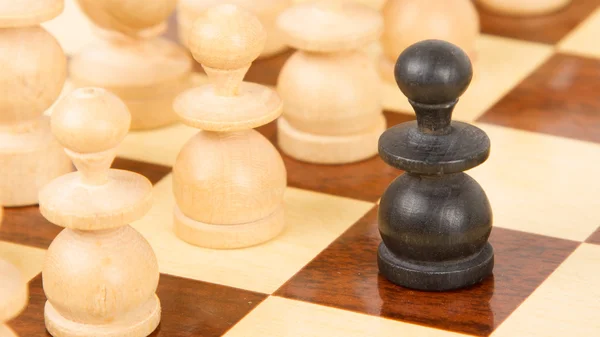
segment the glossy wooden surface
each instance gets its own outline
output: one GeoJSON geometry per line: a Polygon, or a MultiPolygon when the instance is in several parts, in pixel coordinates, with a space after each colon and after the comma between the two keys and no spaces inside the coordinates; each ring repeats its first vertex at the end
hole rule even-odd
{"type": "MultiPolygon", "coordinates": [[[[137,226],[155,247],[163,272],[158,290],[164,309],[162,322],[156,336],[330,336],[343,331],[349,336],[391,335],[456,337],[469,335],[501,337],[544,337],[568,334],[594,337],[600,332],[597,321],[585,315],[600,311],[600,306],[594,301],[597,270],[591,267],[599,257],[600,233],[597,216],[583,210],[598,209],[598,199],[581,192],[585,186],[597,184],[593,174],[578,175],[582,164],[589,173],[600,156],[597,89],[600,65],[596,58],[575,56],[564,51],[549,58],[540,68],[534,61],[530,73],[521,83],[508,85],[493,105],[476,122],[493,135],[490,162],[470,172],[489,193],[499,226],[492,231],[491,241],[496,251],[497,266],[492,277],[471,288],[449,293],[426,293],[399,288],[377,274],[376,248],[380,240],[376,224],[376,203],[386,186],[401,172],[385,165],[378,157],[351,165],[315,166],[284,157],[290,189],[286,193],[286,210],[293,227],[279,240],[257,248],[223,255],[171,243],[170,167],[167,159],[175,156],[181,145],[165,145],[180,134],[184,142],[193,134],[178,126],[163,132],[135,135],[138,152],[146,152],[145,160],[164,165],[150,164],[126,153],[112,166],[142,173],[154,183],[159,208],[137,226]],[[535,324],[549,326],[545,329],[520,331],[531,316],[535,324]],[[584,157],[585,163],[564,162],[565,153],[571,158],[584,157]],[[510,176],[527,170],[519,179],[510,176]]],[[[522,40],[493,39],[548,51],[600,5],[600,0],[576,0],[565,12],[528,20],[481,15],[483,32],[522,40]],[[543,46],[523,40],[549,43],[543,46]]],[[[46,223],[36,207],[7,209],[0,233],[0,252],[28,267],[26,275],[33,276],[45,249],[62,228],[46,223]]],[[[42,307],[44,300],[39,274],[31,283],[31,303],[23,315],[9,323],[24,337],[45,335],[42,307]]],[[[246,79],[273,85],[290,52],[255,62],[246,79]]],[[[389,126],[414,119],[414,113],[385,113],[389,126]]],[[[513,60],[500,53],[494,60],[504,72],[510,70],[513,60]]],[[[274,144],[277,136],[274,122],[259,129],[274,144]]],[[[168,35],[176,39],[173,24],[168,35]]],[[[513,57],[528,58],[528,52],[513,57]]]]}
{"type": "Polygon", "coordinates": [[[600,244],[600,227],[585,241],[588,243],[596,244],[600,244]]]}
{"type": "Polygon", "coordinates": [[[490,241],[496,252],[496,264],[493,275],[480,284],[466,289],[444,293],[414,291],[396,286],[378,274],[376,259],[376,248],[380,241],[377,225],[377,209],[376,207],[339,238],[278,291],[276,295],[394,319],[480,336],[486,336],[515,310],[576,247],[579,243],[497,228],[493,229],[490,241]]]}
{"type": "MultiPolygon", "coordinates": [[[[166,319],[162,321],[156,331],[149,336],[174,337],[201,336],[220,336],[262,301],[266,298],[266,295],[251,292],[207,283],[189,280],[162,274],[160,280],[157,294],[161,300],[163,315],[166,319]]],[[[11,326],[23,337],[33,337],[50,336],[46,331],[44,326],[43,307],[46,300],[42,287],[41,274],[30,282],[30,303],[23,314],[11,322],[11,326]]]]}
{"type": "Polygon", "coordinates": [[[548,60],[482,116],[478,121],[536,132],[600,143],[600,102],[596,89],[600,87],[600,60],[572,55],[557,53],[548,60]]]}

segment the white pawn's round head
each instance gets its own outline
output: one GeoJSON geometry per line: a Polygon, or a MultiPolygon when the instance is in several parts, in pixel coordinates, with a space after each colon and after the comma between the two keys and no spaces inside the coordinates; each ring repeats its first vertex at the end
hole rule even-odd
{"type": "Polygon", "coordinates": [[[74,91],[59,101],[52,113],[51,120],[52,133],[65,148],[78,153],[96,153],[110,150],[118,146],[125,137],[129,129],[131,121],[131,116],[127,107],[120,98],[105,89],[95,88],[82,88],[74,91]]]}
{"type": "Polygon", "coordinates": [[[229,70],[239,69],[250,65],[260,54],[264,48],[267,36],[266,31],[258,19],[252,14],[234,5],[228,4],[221,4],[210,8],[196,20],[189,34],[189,47],[195,59],[203,65],[214,69],[229,70]]]}

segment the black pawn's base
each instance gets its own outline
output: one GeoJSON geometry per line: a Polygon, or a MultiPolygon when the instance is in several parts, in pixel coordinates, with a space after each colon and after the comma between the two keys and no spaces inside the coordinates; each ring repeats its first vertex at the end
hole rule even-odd
{"type": "Polygon", "coordinates": [[[494,255],[492,247],[488,241],[481,252],[468,259],[457,262],[421,262],[401,260],[388,250],[384,243],[381,243],[378,250],[378,263],[380,272],[390,281],[398,285],[412,289],[430,291],[447,291],[467,287],[480,282],[485,278],[492,273],[494,262],[494,255]]]}

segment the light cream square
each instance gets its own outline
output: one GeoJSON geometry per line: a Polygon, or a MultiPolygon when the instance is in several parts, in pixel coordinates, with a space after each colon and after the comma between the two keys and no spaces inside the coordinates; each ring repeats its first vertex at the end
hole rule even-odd
{"type": "Polygon", "coordinates": [[[471,175],[482,185],[490,200],[494,215],[494,226],[578,241],[583,241],[596,230],[598,223],[598,211],[600,207],[600,198],[596,195],[600,189],[600,179],[596,179],[598,167],[598,157],[600,153],[600,145],[586,142],[481,123],[477,125],[487,132],[491,140],[491,154],[489,160],[466,173],[471,175]]]}
{"type": "Polygon", "coordinates": [[[178,123],[177,124],[157,129],[145,131],[133,131],[129,133],[118,149],[118,156],[120,157],[168,166],[173,166],[178,155],[184,145],[196,134],[200,131],[200,130],[178,123]]]}
{"type": "Polygon", "coordinates": [[[456,337],[465,335],[378,317],[366,315],[319,305],[272,296],[264,301],[223,336],[228,337],[262,337],[266,336],[289,337],[330,336],[358,337],[373,336],[389,337],[396,336],[443,337],[456,337]]]}
{"type": "MultiPolygon", "coordinates": [[[[173,166],[178,155],[184,144],[201,130],[179,123],[173,125],[156,129],[144,131],[131,131],[120,145],[118,151],[118,156],[130,159],[168,166],[173,166]]],[[[192,79],[194,87],[207,83],[206,75],[194,73],[192,79]]]]}
{"type": "Polygon", "coordinates": [[[505,337],[524,336],[531,337],[600,336],[600,320],[598,319],[600,311],[600,254],[600,246],[587,244],[582,244],[539,288],[503,323],[497,329],[492,337],[505,337]]]}
{"type": "MultiPolygon", "coordinates": [[[[454,119],[466,121],[474,121],[551,56],[553,51],[551,47],[546,45],[482,34],[476,42],[477,59],[473,61],[474,77],[470,86],[461,98],[454,112],[454,119]]],[[[413,114],[412,108],[405,97],[395,84],[384,82],[383,87],[383,103],[385,109],[409,114],[413,114]]]]}
{"type": "Polygon", "coordinates": [[[26,280],[29,281],[39,274],[41,272],[45,257],[45,250],[37,248],[1,241],[0,242],[0,258],[12,264],[19,269],[26,280]]]}
{"type": "Polygon", "coordinates": [[[600,43],[598,43],[598,35],[600,32],[600,8],[599,8],[575,29],[562,39],[558,45],[558,49],[562,52],[597,58],[600,58],[600,43]]]}
{"type": "Polygon", "coordinates": [[[233,250],[215,250],[196,247],[181,240],[173,233],[173,215],[174,199],[172,191],[172,176],[169,175],[155,186],[155,194],[154,207],[145,218],[133,224],[150,242],[157,255],[161,272],[183,277],[270,294],[277,289],[368,211],[375,204],[346,198],[292,188],[287,189],[284,200],[286,217],[286,229],[281,235],[266,243],[255,247],[233,250]]]}

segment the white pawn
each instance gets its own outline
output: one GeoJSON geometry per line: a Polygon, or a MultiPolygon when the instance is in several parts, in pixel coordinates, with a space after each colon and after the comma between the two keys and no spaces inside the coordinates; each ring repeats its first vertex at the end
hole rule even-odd
{"type": "MultiPolygon", "coordinates": [[[[226,0],[227,3],[239,6],[253,13],[261,22],[267,33],[267,38],[265,47],[259,56],[263,58],[272,56],[285,51],[287,47],[281,33],[276,26],[276,22],[277,16],[291,4],[292,0],[226,0]]],[[[224,2],[221,0],[180,0],[177,9],[177,16],[179,39],[183,45],[189,47],[189,34],[194,21],[211,6],[224,2]]]]}
{"type": "Polygon", "coordinates": [[[286,10],[278,19],[278,24],[285,36],[288,44],[298,50],[286,62],[279,75],[277,89],[284,102],[284,114],[278,121],[278,143],[283,152],[299,160],[322,164],[338,164],[354,162],[366,159],[376,154],[378,139],[387,126],[382,111],[380,81],[376,68],[364,49],[380,38],[383,27],[383,20],[377,11],[362,4],[343,0],[326,0],[298,4],[286,10]]]}
{"type": "MultiPolygon", "coordinates": [[[[16,317],[26,306],[29,292],[27,283],[19,271],[15,267],[4,260],[0,259],[0,337],[17,337],[17,335],[4,323],[16,317]]],[[[2,220],[2,209],[0,206],[0,224],[2,220]]]]}
{"type": "Polygon", "coordinates": [[[265,86],[242,81],[252,62],[259,56],[265,45],[266,33],[258,19],[247,11],[233,5],[226,4],[211,7],[196,20],[190,32],[190,49],[196,60],[201,63],[211,83],[185,92],[175,100],[175,109],[184,123],[202,130],[185,144],[178,156],[173,169],[173,190],[177,205],[175,209],[175,232],[181,239],[198,246],[225,249],[247,247],[267,241],[278,235],[284,228],[283,196],[286,186],[286,171],[280,154],[268,140],[253,128],[269,123],[281,114],[283,103],[275,91],[265,86]]]}
{"type": "Polygon", "coordinates": [[[146,240],[128,224],[145,216],[152,204],[152,185],[146,178],[136,173],[109,168],[116,155],[116,148],[126,135],[130,125],[131,117],[125,104],[115,95],[103,89],[81,88],[59,101],[52,115],[52,131],[79,170],[53,180],[40,193],[40,208],[42,215],[52,223],[66,228],[57,236],[48,249],[42,272],[44,291],[48,300],[44,311],[47,330],[55,337],[115,337],[122,336],[139,337],[149,335],[159,324],[161,313],[160,301],[155,294],[159,278],[158,264],[152,249],[146,240]]]}
{"type": "Polygon", "coordinates": [[[571,0],[495,0],[476,0],[480,5],[489,11],[504,15],[517,16],[533,16],[549,14],[565,7],[573,1],[571,0]]]}
{"type": "Polygon", "coordinates": [[[67,62],[64,53],[56,39],[39,25],[59,15],[63,9],[63,0],[14,0],[1,2],[0,7],[0,144],[0,165],[2,172],[0,176],[0,199],[5,207],[23,206],[37,204],[39,189],[53,179],[72,170],[72,166],[59,143],[52,136],[49,124],[49,118],[43,114],[60,95],[67,75],[66,66],[67,62]]]}

